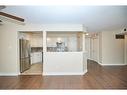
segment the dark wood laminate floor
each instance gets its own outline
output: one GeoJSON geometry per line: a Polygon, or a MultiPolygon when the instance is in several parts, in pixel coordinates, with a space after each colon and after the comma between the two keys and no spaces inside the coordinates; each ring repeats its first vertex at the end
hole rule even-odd
{"type": "Polygon", "coordinates": [[[83,76],[45,76],[45,77],[40,75],[32,76],[33,75],[26,76],[8,77],[0,77],[0,89],[127,89],[127,66],[107,66],[103,67],[96,63],[97,62],[91,61],[89,59],[88,64],[88,72],[83,76]]]}

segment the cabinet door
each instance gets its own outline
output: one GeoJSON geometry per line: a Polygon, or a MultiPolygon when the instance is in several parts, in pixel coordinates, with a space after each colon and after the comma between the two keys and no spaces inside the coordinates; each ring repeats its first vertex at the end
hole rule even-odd
{"type": "Polygon", "coordinates": [[[37,63],[38,61],[38,53],[34,53],[34,62],[37,63]]]}
{"type": "Polygon", "coordinates": [[[42,62],[42,52],[35,52],[37,53],[33,53],[31,54],[31,58],[32,64],[40,62],[42,62]]]}
{"type": "Polygon", "coordinates": [[[42,52],[39,52],[38,55],[38,62],[42,62],[42,52]]]}
{"type": "Polygon", "coordinates": [[[36,60],[37,62],[41,62],[41,53],[39,52],[37,53],[36,54],[36,60]]]}
{"type": "Polygon", "coordinates": [[[35,54],[31,53],[31,64],[35,63],[34,62],[34,55],[35,54]]]}

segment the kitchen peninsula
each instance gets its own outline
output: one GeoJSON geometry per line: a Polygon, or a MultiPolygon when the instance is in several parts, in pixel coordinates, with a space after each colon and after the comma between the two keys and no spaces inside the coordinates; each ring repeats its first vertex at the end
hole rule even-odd
{"type": "Polygon", "coordinates": [[[47,25],[43,28],[45,28],[43,32],[43,60],[43,75],[84,75],[87,71],[87,61],[85,47],[85,32],[83,25],[75,24],[77,25],[47,25]]]}

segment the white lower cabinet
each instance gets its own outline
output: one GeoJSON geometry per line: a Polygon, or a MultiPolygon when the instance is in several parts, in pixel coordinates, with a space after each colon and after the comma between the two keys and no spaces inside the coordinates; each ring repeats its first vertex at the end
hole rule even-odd
{"type": "Polygon", "coordinates": [[[42,52],[33,52],[35,53],[31,53],[31,64],[38,63],[38,62],[42,62],[42,52]]]}

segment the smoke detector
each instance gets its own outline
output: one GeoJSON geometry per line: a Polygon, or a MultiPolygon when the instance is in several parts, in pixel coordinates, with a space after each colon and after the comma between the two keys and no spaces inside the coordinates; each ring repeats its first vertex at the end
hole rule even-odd
{"type": "Polygon", "coordinates": [[[121,34],[126,35],[127,35],[127,28],[124,28],[121,32],[121,34]]]}
{"type": "Polygon", "coordinates": [[[119,35],[127,35],[127,28],[123,28],[120,32],[120,33],[117,34],[119,35]]]}

